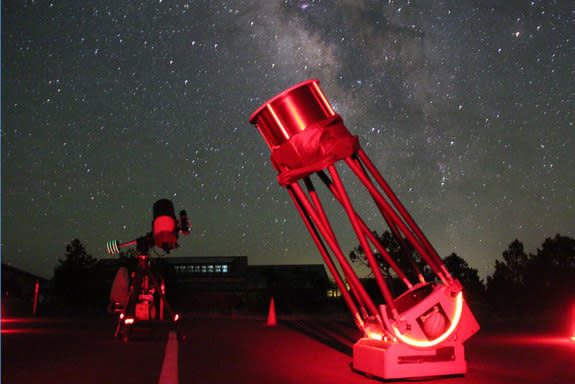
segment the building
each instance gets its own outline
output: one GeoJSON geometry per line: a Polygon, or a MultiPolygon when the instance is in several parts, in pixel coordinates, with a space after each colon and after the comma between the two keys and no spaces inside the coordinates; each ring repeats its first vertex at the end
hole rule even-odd
{"type": "MultiPolygon", "coordinates": [[[[218,256],[216,257],[169,257],[155,258],[151,259],[152,269],[160,273],[166,282],[167,297],[173,307],[182,312],[189,311],[227,313],[246,311],[264,313],[269,307],[270,301],[273,296],[277,307],[284,313],[319,310],[327,301],[327,295],[331,285],[323,264],[303,265],[249,265],[247,256],[218,256]]],[[[119,265],[120,259],[106,259],[101,261],[109,271],[116,270],[119,265]]]]}
{"type": "Polygon", "coordinates": [[[175,276],[175,281],[177,292],[178,307],[180,311],[204,311],[213,312],[241,310],[246,307],[247,301],[248,271],[248,259],[244,256],[236,256],[234,257],[171,257],[164,259],[172,266],[175,276]]]}
{"type": "Polygon", "coordinates": [[[34,314],[34,305],[35,293],[38,286],[38,293],[44,290],[39,287],[45,287],[47,280],[40,277],[6,264],[2,263],[1,267],[2,289],[2,317],[9,316],[21,316],[34,314]]]}
{"type": "Polygon", "coordinates": [[[318,263],[310,265],[261,265],[248,267],[248,290],[247,295],[248,305],[252,310],[261,311],[268,308],[271,297],[273,297],[277,308],[283,313],[300,312],[314,312],[323,309],[327,302],[330,281],[323,265],[318,263]]]}

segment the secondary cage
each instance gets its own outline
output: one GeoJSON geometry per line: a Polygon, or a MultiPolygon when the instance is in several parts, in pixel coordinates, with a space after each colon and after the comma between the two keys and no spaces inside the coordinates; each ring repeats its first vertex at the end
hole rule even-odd
{"type": "Polygon", "coordinates": [[[359,371],[386,379],[462,374],[466,372],[463,342],[479,330],[479,326],[464,300],[461,284],[451,276],[437,253],[360,145],[358,138],[348,131],[341,118],[332,108],[319,86],[319,81],[314,79],[297,84],[274,97],[255,111],[249,121],[256,125],[271,151],[271,161],[278,174],[278,183],[286,188],[337,285],[363,337],[354,344],[353,368],[359,371]],[[374,300],[373,293],[366,289],[344,253],[314,184],[318,180],[322,183],[344,211],[375,279],[381,303],[374,300]],[[359,214],[335,165],[342,161],[351,171],[372,201],[377,212],[381,214],[381,224],[387,227],[403,251],[401,260],[386,250],[374,231],[359,214]],[[380,264],[382,259],[404,287],[398,296],[392,288],[389,274],[384,274],[380,264]],[[431,271],[433,278],[425,279],[422,265],[431,271]],[[407,272],[405,259],[411,267],[407,272]]]}

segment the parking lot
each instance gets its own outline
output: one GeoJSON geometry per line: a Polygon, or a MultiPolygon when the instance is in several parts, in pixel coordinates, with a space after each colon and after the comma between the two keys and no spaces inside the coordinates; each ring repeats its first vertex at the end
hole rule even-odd
{"type": "MultiPolygon", "coordinates": [[[[340,321],[312,317],[279,319],[276,326],[266,326],[266,318],[254,316],[185,316],[180,326],[186,339],[168,343],[169,328],[161,327],[148,337],[123,343],[121,339],[114,338],[114,319],[108,317],[71,319],[53,318],[2,319],[2,383],[12,384],[81,383],[121,383],[125,384],[180,383],[376,383],[382,380],[367,377],[351,369],[351,348],[358,332],[340,321]]],[[[536,335],[504,333],[481,331],[466,343],[468,373],[463,377],[444,377],[421,381],[428,383],[575,383],[575,342],[562,335],[540,334],[536,335]]]]}

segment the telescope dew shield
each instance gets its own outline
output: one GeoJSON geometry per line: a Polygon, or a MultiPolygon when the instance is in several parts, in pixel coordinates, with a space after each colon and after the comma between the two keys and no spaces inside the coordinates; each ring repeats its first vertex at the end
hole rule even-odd
{"type": "Polygon", "coordinates": [[[153,237],[155,246],[162,249],[167,252],[177,247],[177,222],[173,205],[171,201],[167,199],[162,199],[153,204],[153,237]]]}

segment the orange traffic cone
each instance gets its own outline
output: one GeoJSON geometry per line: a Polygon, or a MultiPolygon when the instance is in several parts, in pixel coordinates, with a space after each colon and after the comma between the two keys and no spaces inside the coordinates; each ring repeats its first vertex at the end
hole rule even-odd
{"type": "Polygon", "coordinates": [[[266,325],[269,326],[273,326],[277,325],[277,322],[275,308],[274,299],[272,296],[271,300],[268,314],[267,323],[266,325]]]}

